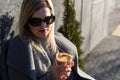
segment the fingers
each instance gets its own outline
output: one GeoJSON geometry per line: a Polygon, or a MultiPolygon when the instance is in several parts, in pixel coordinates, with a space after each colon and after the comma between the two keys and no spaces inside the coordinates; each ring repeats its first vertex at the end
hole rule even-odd
{"type": "Polygon", "coordinates": [[[60,75],[60,80],[66,80],[67,79],[66,75],[62,75],[61,77],[60,75]]]}
{"type": "Polygon", "coordinates": [[[64,74],[66,74],[69,70],[68,71],[69,66],[65,63],[63,64],[61,64],[56,66],[57,68],[56,67],[57,72],[59,75],[64,74]]]}
{"type": "Polygon", "coordinates": [[[55,63],[54,66],[53,70],[54,70],[57,76],[60,80],[66,80],[67,78],[68,73],[71,71],[71,67],[75,66],[74,65],[74,62],[72,61],[71,60],[70,64],[66,63],[59,64],[59,65],[55,63]]]}
{"type": "Polygon", "coordinates": [[[59,75],[60,80],[66,80],[67,78],[67,74],[71,71],[71,67],[70,69],[69,65],[66,64],[68,63],[63,63],[65,64],[58,65],[56,70],[57,72],[58,77],[59,75]]]}

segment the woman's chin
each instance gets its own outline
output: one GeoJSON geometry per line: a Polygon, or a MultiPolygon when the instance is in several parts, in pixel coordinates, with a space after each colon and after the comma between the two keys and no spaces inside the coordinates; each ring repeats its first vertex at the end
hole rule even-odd
{"type": "Polygon", "coordinates": [[[47,36],[47,34],[42,34],[38,37],[41,38],[46,38],[47,36]]]}

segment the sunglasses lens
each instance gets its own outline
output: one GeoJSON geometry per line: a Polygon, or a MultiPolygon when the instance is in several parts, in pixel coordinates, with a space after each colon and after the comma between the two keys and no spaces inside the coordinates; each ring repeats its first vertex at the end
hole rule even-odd
{"type": "Polygon", "coordinates": [[[42,21],[48,25],[53,23],[55,20],[55,16],[47,16],[47,18],[46,16],[44,20],[43,20],[39,18],[32,18],[28,21],[32,26],[37,27],[35,26],[40,26],[42,22],[42,21]]]}
{"type": "Polygon", "coordinates": [[[48,25],[53,23],[55,20],[55,16],[48,16],[50,17],[46,17],[44,21],[44,23],[45,21],[47,25],[48,23],[48,25]]]}
{"type": "Polygon", "coordinates": [[[42,19],[38,18],[31,18],[29,21],[29,23],[33,26],[37,26],[41,25],[42,21],[42,19]]]}

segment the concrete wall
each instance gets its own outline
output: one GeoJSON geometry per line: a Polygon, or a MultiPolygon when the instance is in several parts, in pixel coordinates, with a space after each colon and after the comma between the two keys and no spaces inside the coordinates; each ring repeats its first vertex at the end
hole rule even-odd
{"type": "Polygon", "coordinates": [[[55,27],[56,32],[62,24],[63,14],[64,9],[63,2],[65,0],[52,0],[54,6],[55,12],[56,20],[55,24],[56,22],[55,27]]]}
{"type": "Polygon", "coordinates": [[[115,4],[117,8],[119,7],[120,9],[120,0],[116,0],[116,4],[115,4]]]}
{"type": "Polygon", "coordinates": [[[0,39],[2,39],[6,37],[4,35],[8,36],[7,35],[9,32],[11,36],[17,33],[12,31],[15,31],[19,29],[16,29],[16,25],[18,20],[20,8],[22,0],[0,0],[0,30],[1,34],[0,35],[0,39]]]}
{"type": "Polygon", "coordinates": [[[107,9],[106,7],[108,6],[105,7],[106,2],[103,0],[83,0],[83,4],[82,15],[82,34],[85,38],[83,49],[84,49],[86,53],[87,52],[91,51],[103,38],[107,35],[107,24],[106,26],[108,19],[108,14],[107,9]]]}
{"type": "Polygon", "coordinates": [[[75,7],[77,16],[77,20],[79,20],[81,24],[82,34],[83,37],[85,37],[84,42],[82,48],[85,52],[85,54],[89,53],[93,48],[94,50],[94,46],[95,48],[97,44],[98,44],[107,36],[108,32],[108,20],[110,16],[109,15],[114,9],[119,7],[120,3],[120,0],[75,0],[75,7]]]}

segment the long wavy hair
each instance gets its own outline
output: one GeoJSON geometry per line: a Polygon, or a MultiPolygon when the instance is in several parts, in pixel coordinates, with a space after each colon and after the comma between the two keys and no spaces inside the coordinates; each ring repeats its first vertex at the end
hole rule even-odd
{"type": "MultiPolygon", "coordinates": [[[[25,33],[25,35],[27,35],[30,40],[30,41],[32,45],[38,52],[42,52],[42,50],[40,46],[41,45],[37,43],[34,39],[35,36],[34,36],[29,28],[28,24],[27,24],[29,19],[32,17],[33,13],[43,7],[48,7],[50,9],[51,15],[54,15],[54,8],[51,0],[23,0],[22,6],[21,7],[21,11],[18,25],[19,29],[19,35],[22,40],[25,33]]],[[[52,51],[56,52],[57,48],[54,37],[54,23],[53,23],[49,26],[51,26],[51,29],[47,37],[46,38],[46,46],[50,48],[51,48],[52,51]]]]}

